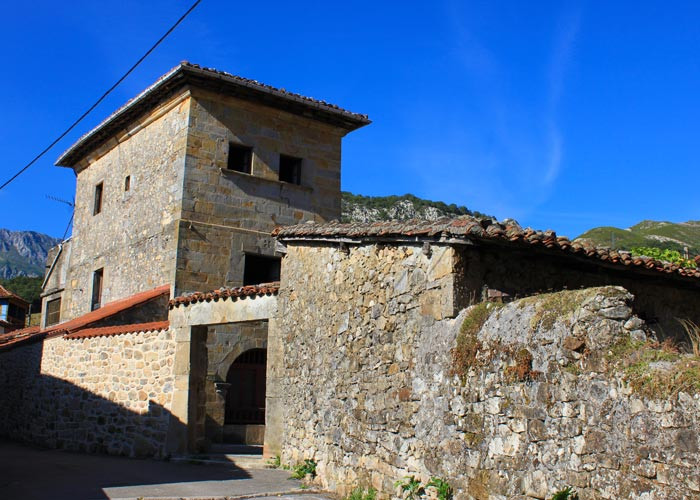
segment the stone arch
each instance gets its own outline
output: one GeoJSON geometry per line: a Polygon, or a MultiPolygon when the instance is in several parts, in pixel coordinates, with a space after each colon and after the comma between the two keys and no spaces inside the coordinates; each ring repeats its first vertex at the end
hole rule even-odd
{"type": "Polygon", "coordinates": [[[216,374],[219,380],[225,380],[230,369],[235,360],[243,353],[252,349],[267,349],[267,340],[251,338],[242,338],[224,358],[218,366],[216,374]]]}

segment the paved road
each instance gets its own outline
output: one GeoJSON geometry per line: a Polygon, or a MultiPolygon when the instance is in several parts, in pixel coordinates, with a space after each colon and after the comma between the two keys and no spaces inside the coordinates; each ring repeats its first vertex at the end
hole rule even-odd
{"type": "Polygon", "coordinates": [[[166,499],[197,498],[216,499],[245,496],[260,497],[285,493],[286,500],[326,500],[324,495],[304,494],[298,481],[289,479],[289,472],[281,470],[245,470],[229,465],[203,465],[80,454],[36,448],[0,441],[0,500],[72,500],[153,498],[166,499]]]}

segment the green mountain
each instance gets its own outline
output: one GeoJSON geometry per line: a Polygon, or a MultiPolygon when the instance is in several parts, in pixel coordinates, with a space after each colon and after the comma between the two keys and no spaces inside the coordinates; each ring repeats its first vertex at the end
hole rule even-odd
{"type": "Polygon", "coordinates": [[[492,217],[479,212],[470,210],[464,206],[422,199],[410,194],[406,194],[402,196],[369,196],[359,195],[348,192],[342,192],[342,222],[367,223],[388,220],[397,220],[420,219],[434,220],[444,217],[452,217],[464,215],[471,215],[477,217],[492,217]]]}
{"type": "Polygon", "coordinates": [[[576,239],[581,240],[588,240],[599,246],[620,249],[629,250],[633,247],[649,247],[676,250],[682,253],[686,246],[690,253],[695,255],[700,254],[700,221],[690,221],[682,223],[675,223],[663,221],[655,221],[645,220],[627,229],[622,229],[614,227],[600,227],[594,228],[584,233],[576,239]]]}

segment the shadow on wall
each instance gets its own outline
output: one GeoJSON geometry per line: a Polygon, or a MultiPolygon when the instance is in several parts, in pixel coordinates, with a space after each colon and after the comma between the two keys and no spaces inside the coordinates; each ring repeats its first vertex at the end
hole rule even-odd
{"type": "MultiPolygon", "coordinates": [[[[91,453],[102,453],[135,457],[166,457],[166,440],[169,432],[186,433],[186,427],[171,415],[168,410],[151,400],[145,413],[135,412],[116,402],[93,393],[70,382],[41,373],[43,342],[35,342],[0,353],[0,387],[2,403],[0,407],[0,435],[16,441],[31,443],[46,447],[91,453]]],[[[127,384],[115,377],[105,377],[91,371],[91,366],[87,362],[79,376],[87,382],[99,384],[116,400],[149,399],[149,395],[142,391],[134,384],[127,384]]]]}
{"type": "Polygon", "coordinates": [[[686,335],[677,318],[690,319],[700,325],[700,284],[692,280],[683,280],[651,271],[647,274],[611,268],[602,267],[600,263],[561,257],[530,249],[523,251],[511,248],[485,247],[463,249],[460,255],[460,308],[483,299],[483,295],[490,290],[508,294],[513,299],[541,293],[609,285],[622,286],[635,295],[634,306],[635,312],[655,331],[659,339],[671,338],[680,342],[686,341],[686,335]]]}
{"type": "MultiPolygon", "coordinates": [[[[137,379],[126,382],[118,377],[91,372],[91,367],[87,362],[80,376],[88,383],[101,387],[113,399],[148,401],[147,412],[138,412],[67,381],[40,373],[44,342],[38,341],[0,352],[0,436],[11,440],[45,447],[79,452],[137,457],[167,458],[175,444],[187,442],[187,427],[167,409],[152,400],[154,395],[139,389],[137,379]]],[[[188,481],[188,477],[172,473],[167,481],[160,477],[153,477],[147,484],[188,481]]],[[[229,466],[229,479],[250,477],[244,471],[229,466]]],[[[200,473],[190,480],[207,480],[222,479],[212,468],[212,477],[200,473]]],[[[114,481],[109,484],[126,484],[122,481],[114,481]]]]}

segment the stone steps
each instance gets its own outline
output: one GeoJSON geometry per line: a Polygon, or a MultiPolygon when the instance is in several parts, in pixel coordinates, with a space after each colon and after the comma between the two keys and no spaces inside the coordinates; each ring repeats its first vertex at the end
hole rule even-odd
{"type": "Polygon", "coordinates": [[[219,465],[223,464],[230,465],[243,469],[263,469],[272,468],[267,459],[263,458],[262,453],[262,446],[246,445],[214,444],[209,452],[178,457],[172,459],[173,461],[193,463],[219,465]]]}

